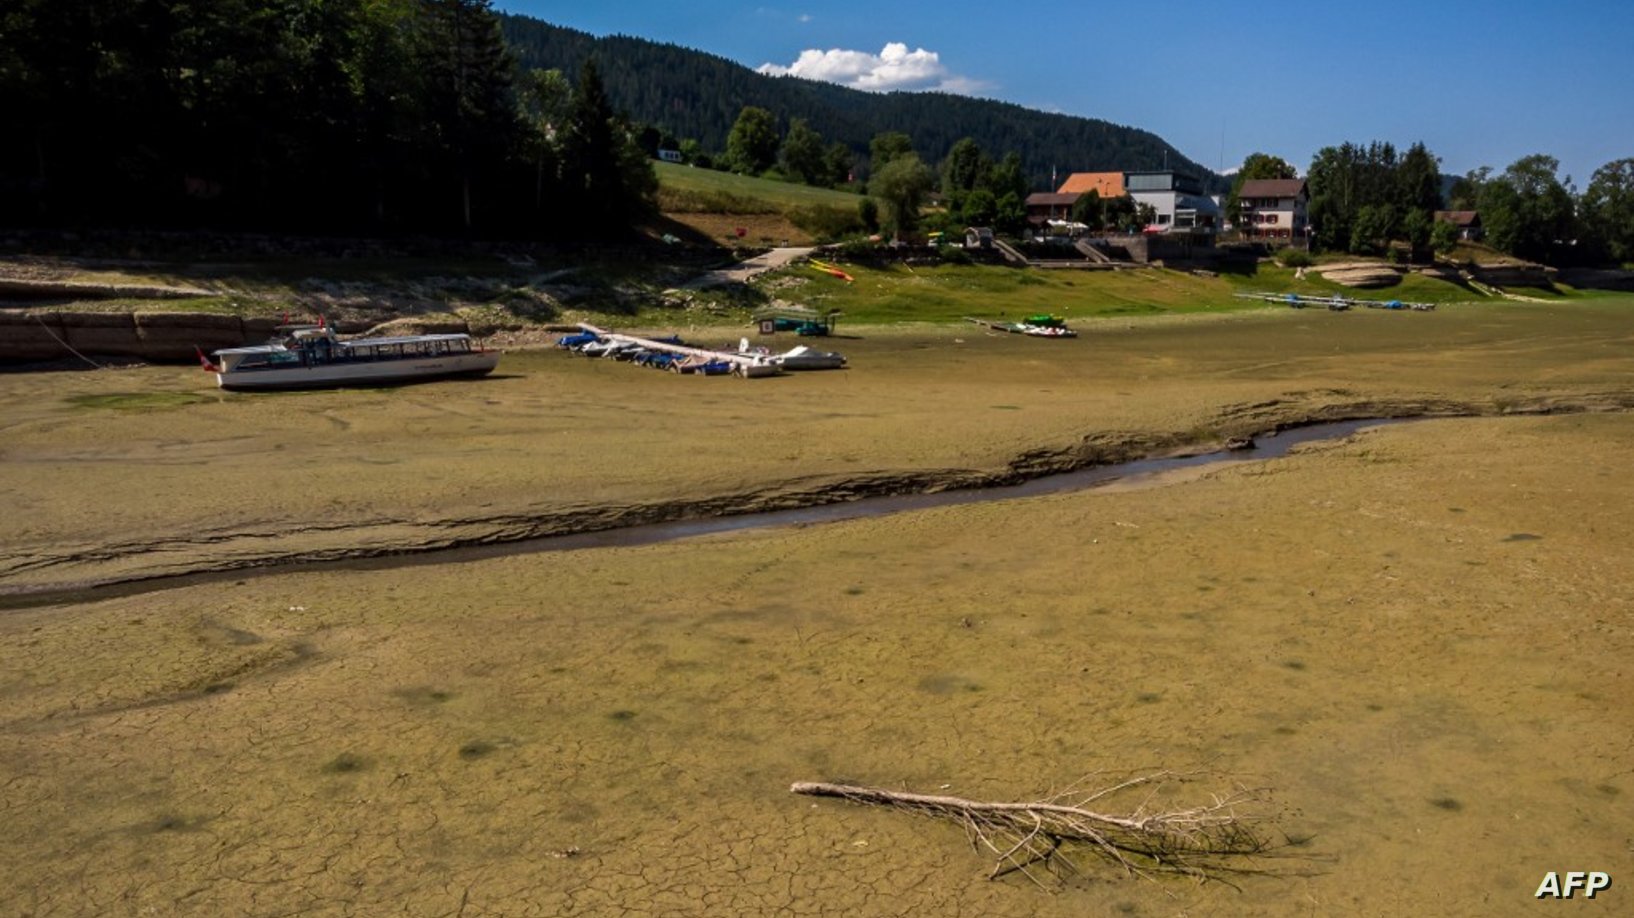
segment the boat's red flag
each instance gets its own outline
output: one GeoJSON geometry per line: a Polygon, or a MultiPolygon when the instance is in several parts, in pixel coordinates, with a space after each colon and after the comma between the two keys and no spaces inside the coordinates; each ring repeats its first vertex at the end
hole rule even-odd
{"type": "Polygon", "coordinates": [[[195,351],[204,370],[211,372],[220,372],[220,368],[210,361],[201,348],[195,345],[195,351]]]}

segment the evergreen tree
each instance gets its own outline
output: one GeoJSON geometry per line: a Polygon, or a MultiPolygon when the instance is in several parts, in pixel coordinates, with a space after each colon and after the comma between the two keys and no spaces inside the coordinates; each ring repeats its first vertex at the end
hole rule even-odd
{"type": "Polygon", "coordinates": [[[1422,142],[1415,142],[1401,159],[1396,171],[1397,194],[1394,203],[1404,211],[1420,210],[1432,213],[1442,208],[1439,160],[1431,155],[1422,142]]]}
{"type": "Polygon", "coordinates": [[[572,102],[562,153],[562,173],[565,211],[584,221],[586,230],[595,235],[608,236],[627,230],[631,222],[651,210],[657,182],[649,158],[644,154],[627,122],[615,115],[605,93],[594,59],[585,61],[572,102]]]}
{"type": "Polygon", "coordinates": [[[473,184],[502,170],[502,161],[518,133],[511,92],[512,62],[506,50],[488,0],[421,0],[426,107],[441,131],[440,143],[459,192],[461,226],[468,232],[473,228],[473,184]]]}
{"type": "Polygon", "coordinates": [[[950,215],[955,221],[973,225],[990,225],[996,213],[997,200],[989,189],[986,199],[976,208],[967,208],[966,201],[994,165],[973,139],[966,137],[954,144],[943,163],[941,181],[942,196],[950,215]]]}

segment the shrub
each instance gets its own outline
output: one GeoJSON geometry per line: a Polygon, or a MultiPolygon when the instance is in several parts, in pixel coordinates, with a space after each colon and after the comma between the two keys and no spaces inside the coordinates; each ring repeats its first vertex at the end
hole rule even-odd
{"type": "Polygon", "coordinates": [[[858,203],[858,215],[865,228],[868,232],[877,232],[879,228],[879,219],[878,204],[873,198],[864,196],[858,203]]]}
{"type": "Polygon", "coordinates": [[[1289,247],[1282,250],[1277,257],[1278,262],[1284,267],[1291,268],[1309,267],[1316,263],[1308,251],[1289,247]]]}
{"type": "Polygon", "coordinates": [[[859,213],[846,208],[818,205],[804,205],[789,208],[785,214],[792,223],[818,240],[834,240],[850,234],[861,232],[866,228],[863,219],[859,213]]]}
{"type": "Polygon", "coordinates": [[[879,252],[877,244],[866,240],[851,240],[840,244],[833,249],[833,256],[836,260],[857,263],[870,263],[878,259],[879,252]]]}

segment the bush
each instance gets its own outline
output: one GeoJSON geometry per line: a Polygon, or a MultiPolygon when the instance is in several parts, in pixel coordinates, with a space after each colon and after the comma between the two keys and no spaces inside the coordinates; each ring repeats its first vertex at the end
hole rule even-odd
{"type": "Polygon", "coordinates": [[[858,216],[867,232],[877,232],[879,228],[879,219],[878,204],[873,198],[864,196],[858,203],[858,216]]]}
{"type": "Polygon", "coordinates": [[[825,241],[864,231],[866,227],[862,217],[859,213],[846,208],[817,205],[804,205],[789,208],[785,214],[791,223],[820,241],[825,241]]]}
{"type": "Polygon", "coordinates": [[[1316,262],[1308,251],[1289,247],[1282,250],[1277,257],[1278,262],[1284,267],[1291,268],[1310,267],[1316,262]]]}
{"type": "Polygon", "coordinates": [[[877,260],[879,255],[879,249],[877,244],[866,240],[850,240],[835,247],[832,251],[832,255],[835,260],[857,263],[871,263],[877,260]]]}

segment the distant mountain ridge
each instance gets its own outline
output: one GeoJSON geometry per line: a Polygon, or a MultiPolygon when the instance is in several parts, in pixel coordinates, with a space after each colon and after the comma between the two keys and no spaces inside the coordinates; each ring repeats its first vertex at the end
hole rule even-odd
{"type": "Polygon", "coordinates": [[[601,38],[525,16],[500,13],[503,36],[523,68],[559,69],[574,80],[585,59],[594,55],[612,105],[639,123],[652,125],[680,137],[697,139],[707,151],[723,151],[729,131],[744,106],[759,106],[775,114],[784,130],[792,118],[802,118],[828,142],[841,141],[864,160],[871,137],[886,131],[906,132],[925,161],[937,164],[959,138],[970,137],[995,160],[1012,150],[1020,154],[1031,187],[1051,190],[1052,175],[1062,178],[1074,171],[1129,171],[1169,167],[1195,172],[1212,190],[1229,184],[1151,132],[1091,118],[1041,112],[1008,103],[935,92],[870,93],[821,82],[764,75],[722,57],[674,45],[621,35],[601,38]]]}

